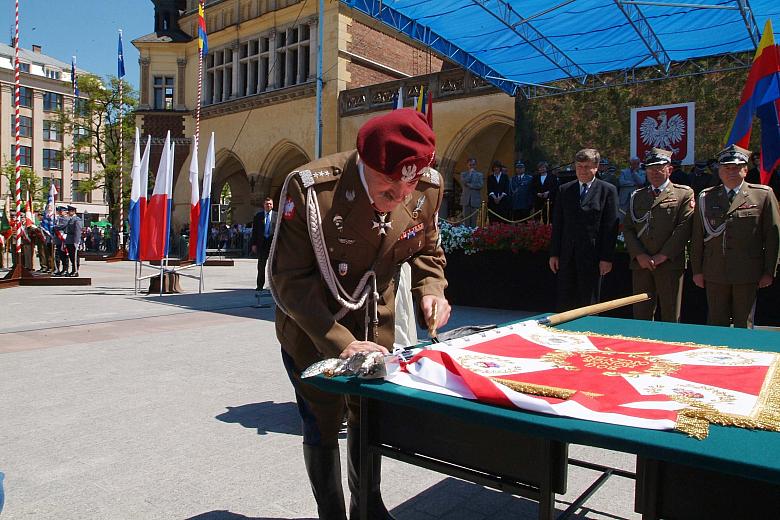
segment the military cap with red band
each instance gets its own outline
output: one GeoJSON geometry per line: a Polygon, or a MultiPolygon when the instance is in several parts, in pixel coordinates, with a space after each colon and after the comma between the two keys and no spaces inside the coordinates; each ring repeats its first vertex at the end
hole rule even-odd
{"type": "Polygon", "coordinates": [[[419,178],[432,163],[435,155],[435,134],[428,124],[423,114],[411,109],[398,109],[384,115],[373,118],[364,124],[358,132],[357,141],[357,149],[361,159],[367,166],[394,179],[409,182],[419,178]]]}

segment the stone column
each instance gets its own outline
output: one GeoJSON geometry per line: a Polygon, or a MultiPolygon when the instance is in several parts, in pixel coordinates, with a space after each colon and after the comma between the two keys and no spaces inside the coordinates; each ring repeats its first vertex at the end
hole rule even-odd
{"type": "Polygon", "coordinates": [[[141,71],[140,84],[140,91],[139,110],[147,110],[151,109],[149,98],[150,84],[150,67],[151,59],[146,57],[139,58],[139,63],[141,71]]]}
{"type": "Polygon", "coordinates": [[[187,110],[185,99],[186,77],[186,70],[187,58],[177,58],[177,90],[175,108],[177,110],[187,110]]]}
{"type": "Polygon", "coordinates": [[[316,16],[309,19],[307,23],[310,29],[309,40],[309,74],[305,81],[313,81],[316,79],[317,69],[318,34],[318,19],[316,16]]]}
{"type": "Polygon", "coordinates": [[[239,97],[239,69],[240,65],[239,42],[240,41],[236,40],[231,43],[232,55],[232,86],[229,99],[234,99],[239,97]]]}
{"type": "Polygon", "coordinates": [[[279,87],[279,83],[277,79],[279,75],[279,69],[277,66],[276,44],[277,32],[275,29],[268,32],[269,44],[269,48],[268,52],[269,60],[269,73],[267,90],[272,90],[279,87]]]}

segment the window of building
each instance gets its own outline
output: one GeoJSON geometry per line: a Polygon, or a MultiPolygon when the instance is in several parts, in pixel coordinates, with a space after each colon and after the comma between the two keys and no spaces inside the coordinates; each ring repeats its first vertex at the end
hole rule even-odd
{"type": "Polygon", "coordinates": [[[44,100],[44,111],[58,111],[62,110],[63,102],[63,95],[50,92],[45,92],[43,100],[44,100]]]}
{"type": "Polygon", "coordinates": [[[62,142],[62,135],[61,126],[59,122],[50,120],[43,120],[43,140],[48,141],[53,141],[62,142]]]}
{"type": "Polygon", "coordinates": [[[74,145],[77,147],[81,147],[85,146],[89,144],[89,139],[90,133],[88,128],[84,126],[80,125],[76,125],[73,130],[73,135],[74,145]]]}
{"type": "Polygon", "coordinates": [[[45,68],[45,74],[47,78],[58,80],[61,79],[61,71],[47,68],[46,70],[45,68]]]}
{"type": "Polygon", "coordinates": [[[89,170],[89,157],[87,154],[77,153],[73,155],[72,167],[72,171],[76,173],[87,173],[89,170]]]}
{"type": "Polygon", "coordinates": [[[72,198],[71,196],[73,202],[83,202],[87,203],[91,202],[91,193],[87,192],[86,193],[81,191],[83,181],[73,180],[72,183],[72,198]]]}
{"type": "Polygon", "coordinates": [[[31,89],[27,87],[20,87],[20,106],[29,108],[32,107],[32,98],[33,94],[31,89]]]}
{"type": "MultiPolygon", "coordinates": [[[[62,194],[62,181],[60,178],[48,177],[42,177],[42,191],[47,197],[50,190],[50,187],[53,182],[58,194],[62,194]]],[[[61,197],[61,195],[58,196],[61,197]]]]}
{"type": "Polygon", "coordinates": [[[232,48],[223,48],[210,53],[207,60],[206,91],[204,98],[204,104],[218,103],[229,100],[232,94],[233,52],[232,48]]]}
{"type": "MultiPolygon", "coordinates": [[[[28,146],[20,146],[20,156],[21,166],[32,166],[32,148],[28,146]]],[[[16,149],[15,144],[11,144],[9,158],[10,156],[10,161],[15,163],[15,159],[16,149]]]]}
{"type": "Polygon", "coordinates": [[[29,63],[19,62],[20,72],[29,73],[30,73],[30,65],[29,63]]]}
{"type": "MultiPolygon", "coordinates": [[[[25,137],[32,137],[32,118],[30,117],[20,115],[20,136],[25,137]]],[[[11,137],[15,136],[15,114],[11,114],[11,137]]]]}
{"type": "Polygon", "coordinates": [[[306,82],[308,78],[310,69],[310,27],[306,24],[300,24],[277,32],[276,39],[276,79],[279,87],[286,87],[306,82]]]}
{"type": "Polygon", "coordinates": [[[43,166],[44,170],[62,170],[62,156],[60,150],[50,149],[43,149],[43,166]]]}
{"type": "Polygon", "coordinates": [[[154,109],[161,110],[173,110],[174,88],[174,76],[154,76],[154,109]]]}
{"type": "Polygon", "coordinates": [[[75,112],[77,116],[83,117],[88,115],[88,100],[81,98],[77,98],[75,102],[75,112]]]}

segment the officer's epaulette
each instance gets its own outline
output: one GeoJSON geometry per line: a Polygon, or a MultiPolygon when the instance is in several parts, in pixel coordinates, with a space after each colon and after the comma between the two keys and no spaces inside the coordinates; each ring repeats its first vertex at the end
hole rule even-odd
{"type": "Polygon", "coordinates": [[[766,191],[770,189],[770,186],[765,185],[761,184],[745,183],[748,187],[766,191]]]}
{"type": "Polygon", "coordinates": [[[296,172],[300,178],[304,188],[307,188],[317,183],[317,184],[337,180],[341,174],[342,170],[337,167],[328,167],[314,170],[305,169],[307,170],[299,170],[296,172]]]}
{"type": "Polygon", "coordinates": [[[706,192],[708,193],[713,192],[717,189],[723,189],[723,186],[721,185],[715,185],[717,186],[712,186],[704,189],[700,191],[702,192],[706,192]]]}
{"type": "Polygon", "coordinates": [[[686,190],[693,191],[691,187],[687,185],[682,184],[672,183],[672,186],[678,188],[686,190]]]}
{"type": "Polygon", "coordinates": [[[432,168],[426,168],[425,172],[420,176],[420,181],[424,181],[435,186],[440,186],[440,182],[441,182],[439,173],[436,169],[432,168]]]}

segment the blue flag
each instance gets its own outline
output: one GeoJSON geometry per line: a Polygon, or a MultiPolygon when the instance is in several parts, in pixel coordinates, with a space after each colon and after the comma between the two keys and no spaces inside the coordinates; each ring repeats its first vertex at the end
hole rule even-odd
{"type": "Polygon", "coordinates": [[[125,73],[124,58],[123,51],[122,36],[122,32],[120,29],[119,33],[118,46],[118,72],[117,76],[120,78],[124,77],[125,73]]]}

